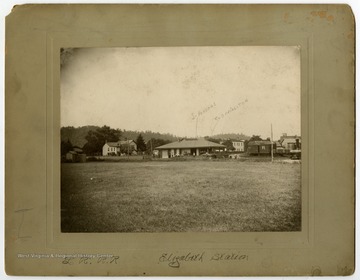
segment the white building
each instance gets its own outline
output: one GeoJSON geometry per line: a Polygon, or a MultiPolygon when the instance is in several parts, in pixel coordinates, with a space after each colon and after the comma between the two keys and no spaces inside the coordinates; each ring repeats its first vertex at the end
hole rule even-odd
{"type": "Polygon", "coordinates": [[[102,154],[103,156],[114,155],[120,155],[121,153],[121,147],[128,146],[129,150],[129,153],[133,153],[132,152],[137,150],[137,146],[134,140],[126,140],[125,141],[109,142],[105,143],[102,150],[102,154]]]}
{"type": "Polygon", "coordinates": [[[245,143],[244,145],[245,141],[243,140],[231,140],[232,143],[234,148],[236,149],[233,151],[240,152],[245,152],[245,143]]]}

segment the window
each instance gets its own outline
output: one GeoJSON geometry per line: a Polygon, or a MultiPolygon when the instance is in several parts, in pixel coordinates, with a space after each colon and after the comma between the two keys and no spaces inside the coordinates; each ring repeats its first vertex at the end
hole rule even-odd
{"type": "Polygon", "coordinates": [[[261,149],[264,150],[265,150],[265,146],[261,146],[261,149]]]}

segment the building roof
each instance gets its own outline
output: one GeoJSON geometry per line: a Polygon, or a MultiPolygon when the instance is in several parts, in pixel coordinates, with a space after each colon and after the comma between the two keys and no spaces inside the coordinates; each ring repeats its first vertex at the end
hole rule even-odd
{"type": "Polygon", "coordinates": [[[83,151],[84,150],[75,146],[73,147],[73,151],[75,151],[77,153],[82,153],[83,151]]]}
{"type": "Polygon", "coordinates": [[[115,147],[120,146],[120,141],[116,142],[108,142],[104,144],[106,144],[111,147],[115,147]]]}
{"type": "Polygon", "coordinates": [[[296,136],[298,135],[293,136],[284,135],[280,136],[280,139],[301,139],[301,136],[296,136]]]}
{"type": "Polygon", "coordinates": [[[104,143],[111,147],[118,147],[122,145],[129,144],[129,143],[131,144],[132,142],[136,144],[135,141],[131,140],[122,140],[124,141],[110,142],[104,143]]]}
{"type": "Polygon", "coordinates": [[[202,138],[198,139],[194,139],[190,140],[185,139],[181,141],[177,141],[154,148],[159,150],[162,149],[175,149],[194,148],[225,148],[225,146],[220,144],[209,141],[202,138]]]}
{"type": "Polygon", "coordinates": [[[301,143],[301,136],[296,136],[297,135],[293,136],[281,136],[279,141],[281,144],[285,142],[286,143],[296,143],[296,140],[299,140],[301,143]]]}
{"type": "Polygon", "coordinates": [[[124,140],[122,141],[117,141],[121,144],[120,145],[126,144],[130,144],[132,143],[136,144],[134,140],[124,140]]]}

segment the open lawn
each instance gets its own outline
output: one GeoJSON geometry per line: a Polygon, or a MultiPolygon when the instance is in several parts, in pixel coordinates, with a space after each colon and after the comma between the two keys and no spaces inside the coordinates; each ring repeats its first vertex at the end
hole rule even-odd
{"type": "Polygon", "coordinates": [[[61,227],[63,232],[144,232],[225,231],[239,232],[266,231],[301,231],[301,203],[300,164],[285,163],[222,161],[209,161],[164,162],[158,161],[65,163],[61,165],[61,227]]]}

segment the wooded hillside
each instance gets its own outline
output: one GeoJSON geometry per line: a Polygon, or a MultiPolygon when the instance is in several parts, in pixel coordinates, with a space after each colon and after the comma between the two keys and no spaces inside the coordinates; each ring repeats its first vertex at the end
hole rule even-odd
{"type": "MultiPolygon", "coordinates": [[[[100,128],[99,126],[89,126],[75,127],[70,126],[66,127],[61,127],[61,141],[67,142],[69,139],[73,146],[77,146],[81,148],[87,143],[85,138],[89,131],[94,131],[100,128]]],[[[137,131],[125,130],[121,130],[121,140],[130,139],[135,141],[141,132],[144,141],[146,142],[152,138],[161,139],[166,140],[171,142],[175,141],[179,138],[171,134],[164,134],[156,132],[148,131],[137,131]]]]}

